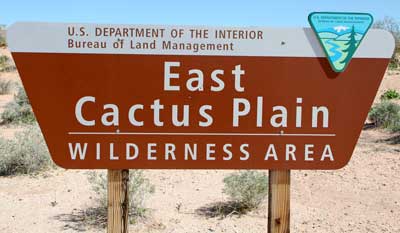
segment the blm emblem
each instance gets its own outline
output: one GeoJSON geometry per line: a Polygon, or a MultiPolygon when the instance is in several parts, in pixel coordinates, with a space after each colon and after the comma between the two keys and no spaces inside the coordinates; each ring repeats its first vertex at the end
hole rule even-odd
{"type": "Polygon", "coordinates": [[[338,13],[316,12],[310,14],[308,18],[309,22],[321,44],[332,68],[336,72],[343,72],[350,62],[354,54],[371,26],[373,22],[373,18],[370,14],[364,13],[338,13]]]}

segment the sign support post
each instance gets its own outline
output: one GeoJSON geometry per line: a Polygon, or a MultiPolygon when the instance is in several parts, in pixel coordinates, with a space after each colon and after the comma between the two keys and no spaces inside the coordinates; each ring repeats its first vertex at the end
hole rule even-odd
{"type": "Polygon", "coordinates": [[[269,184],[268,207],[268,233],[290,233],[290,170],[269,170],[269,184]]]}
{"type": "Polygon", "coordinates": [[[128,188],[129,174],[129,170],[125,169],[126,170],[108,170],[107,191],[108,189],[108,212],[107,233],[128,233],[128,227],[129,205],[128,188]]]}

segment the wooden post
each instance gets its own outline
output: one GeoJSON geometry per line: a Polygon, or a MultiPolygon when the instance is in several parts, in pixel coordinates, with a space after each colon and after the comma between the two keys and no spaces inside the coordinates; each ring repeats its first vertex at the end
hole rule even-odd
{"type": "Polygon", "coordinates": [[[108,170],[108,210],[107,233],[128,233],[128,225],[129,205],[128,192],[129,170],[108,170]]]}
{"type": "Polygon", "coordinates": [[[268,215],[268,233],[290,233],[290,170],[269,170],[269,178],[268,215]]]}

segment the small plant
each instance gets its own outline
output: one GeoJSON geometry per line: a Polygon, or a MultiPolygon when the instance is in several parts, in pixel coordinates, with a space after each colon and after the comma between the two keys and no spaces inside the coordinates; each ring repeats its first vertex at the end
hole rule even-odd
{"type": "Polygon", "coordinates": [[[9,94],[11,93],[13,86],[14,83],[10,80],[6,80],[2,79],[1,81],[0,79],[0,95],[9,94]]]}
{"type": "Polygon", "coordinates": [[[48,150],[41,132],[37,125],[33,126],[28,126],[28,128],[21,132],[16,133],[15,139],[11,140],[7,140],[3,138],[0,138],[0,176],[23,174],[29,174],[37,172],[47,168],[52,164],[48,150]]]}
{"type": "Polygon", "coordinates": [[[6,105],[5,109],[1,116],[3,123],[23,123],[30,124],[35,123],[36,119],[34,115],[28,98],[23,88],[19,87],[18,91],[14,98],[14,101],[6,105]]]}
{"type": "Polygon", "coordinates": [[[381,100],[385,100],[400,99],[400,92],[399,94],[396,90],[392,89],[390,89],[386,91],[380,96],[381,100]]]}
{"type": "Polygon", "coordinates": [[[389,101],[384,101],[378,104],[377,104],[370,110],[369,114],[369,118],[376,126],[388,129],[392,131],[399,131],[400,129],[400,105],[397,104],[389,101]]]}
{"type": "MultiPolygon", "coordinates": [[[[155,189],[153,185],[151,185],[148,179],[144,177],[143,170],[129,170],[129,189],[128,193],[129,197],[129,214],[131,218],[131,223],[136,222],[139,217],[145,217],[147,209],[145,207],[145,201],[150,194],[154,193],[155,189]]],[[[106,219],[103,217],[107,216],[107,175],[105,172],[91,171],[88,174],[88,179],[92,186],[92,190],[97,194],[97,214],[99,219],[106,219]]]]}
{"type": "Polygon", "coordinates": [[[224,178],[224,184],[225,186],[223,190],[224,193],[230,196],[233,201],[239,204],[246,209],[253,209],[258,207],[266,196],[268,192],[268,179],[267,175],[261,172],[255,171],[242,171],[240,172],[234,173],[224,178]]]}

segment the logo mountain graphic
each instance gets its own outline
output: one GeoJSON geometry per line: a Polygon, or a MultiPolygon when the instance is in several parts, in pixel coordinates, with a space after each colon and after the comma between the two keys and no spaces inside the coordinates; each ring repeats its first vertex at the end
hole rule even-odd
{"type": "Polygon", "coordinates": [[[336,72],[341,72],[345,71],[358,47],[373,23],[373,18],[370,14],[364,13],[338,13],[320,12],[310,13],[308,19],[310,24],[321,44],[332,68],[336,72]]]}

